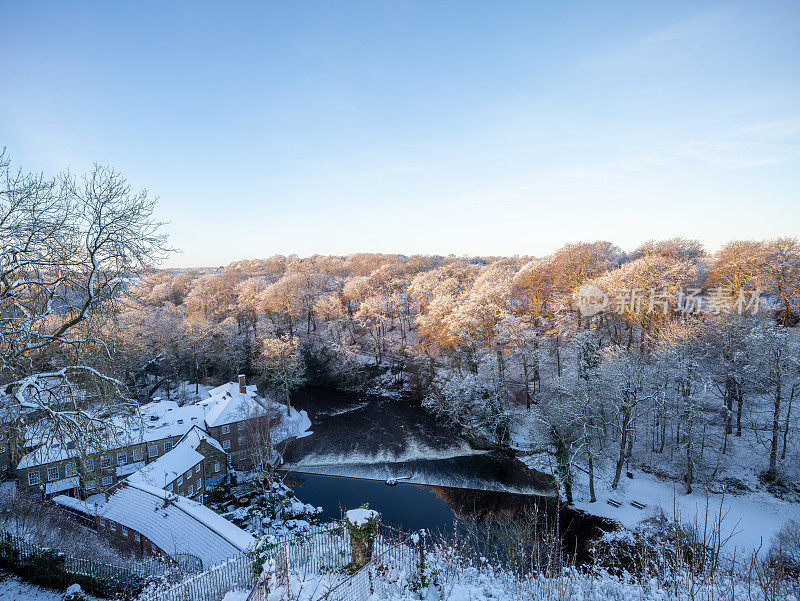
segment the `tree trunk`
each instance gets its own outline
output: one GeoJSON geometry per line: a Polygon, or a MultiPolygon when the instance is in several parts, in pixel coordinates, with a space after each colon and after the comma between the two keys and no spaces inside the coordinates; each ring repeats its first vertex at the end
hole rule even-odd
{"type": "Polygon", "coordinates": [[[742,432],[742,418],[743,398],[743,394],[741,384],[737,384],[737,429],[736,436],[741,438],[742,432]]]}
{"type": "Polygon", "coordinates": [[[529,369],[527,361],[527,358],[523,352],[522,362],[523,370],[523,375],[525,391],[526,401],[526,407],[527,411],[530,411],[531,407],[530,382],[529,384],[529,369]]]}
{"type": "Polygon", "coordinates": [[[781,393],[781,379],[779,374],[775,386],[773,413],[772,436],[769,459],[769,466],[766,474],[769,479],[774,479],[777,471],[777,454],[780,429],[779,421],[780,415],[781,393]]]}
{"type": "Polygon", "coordinates": [[[623,417],[618,459],[616,463],[615,474],[611,487],[613,490],[617,488],[621,477],[621,473],[625,462],[628,439],[628,431],[630,419],[630,410],[627,406],[622,408],[623,417]]]}
{"type": "Polygon", "coordinates": [[[784,428],[783,437],[783,443],[781,456],[781,460],[785,459],[786,455],[787,440],[789,428],[792,406],[793,399],[797,388],[797,383],[792,388],[788,404],[787,414],[784,428]]]}

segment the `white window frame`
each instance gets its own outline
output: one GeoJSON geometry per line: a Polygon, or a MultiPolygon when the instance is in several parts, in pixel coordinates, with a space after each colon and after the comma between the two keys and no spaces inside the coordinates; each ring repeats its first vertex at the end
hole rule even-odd
{"type": "Polygon", "coordinates": [[[156,444],[148,444],[148,455],[151,459],[158,456],[158,445],[156,444]]]}
{"type": "Polygon", "coordinates": [[[194,492],[193,486],[191,484],[188,488],[188,495],[189,497],[193,496],[194,492]]]}
{"type": "Polygon", "coordinates": [[[230,443],[230,439],[226,439],[222,441],[222,446],[224,450],[230,450],[231,445],[230,443]]]}
{"type": "Polygon", "coordinates": [[[184,480],[183,476],[180,476],[177,480],[177,486],[181,486],[182,485],[184,480]]]}
{"type": "Polygon", "coordinates": [[[84,463],[84,467],[85,471],[90,472],[94,471],[94,459],[90,458],[87,458],[84,463]]]}
{"type": "Polygon", "coordinates": [[[137,532],[134,531],[134,541],[138,543],[139,542],[141,542],[141,535],[137,532]]]}
{"type": "Polygon", "coordinates": [[[113,476],[104,476],[101,480],[101,485],[104,486],[109,486],[113,484],[113,476]]]}
{"type": "Polygon", "coordinates": [[[164,452],[166,453],[170,451],[174,448],[172,441],[166,441],[163,443],[164,447],[164,452]]]}
{"type": "Polygon", "coordinates": [[[90,490],[92,490],[96,488],[96,482],[94,479],[90,480],[85,481],[85,489],[90,490]]]}
{"type": "Polygon", "coordinates": [[[142,452],[140,448],[134,448],[132,451],[132,459],[134,462],[139,461],[142,459],[142,452]]]}
{"type": "Polygon", "coordinates": [[[76,467],[74,463],[69,463],[65,465],[65,477],[70,478],[68,477],[72,477],[76,475],[76,467]]]}
{"type": "Polygon", "coordinates": [[[111,467],[111,459],[109,456],[103,455],[101,458],[101,468],[107,468],[111,467]]]}
{"type": "Polygon", "coordinates": [[[169,492],[173,492],[173,485],[172,483],[168,485],[167,490],[169,492]]]}
{"type": "Polygon", "coordinates": [[[244,446],[245,442],[245,438],[243,436],[239,436],[237,441],[239,446],[244,446]]]}
{"type": "Polygon", "coordinates": [[[216,462],[214,466],[214,471],[215,473],[219,473],[221,470],[221,466],[219,462],[216,462]]]}
{"type": "Polygon", "coordinates": [[[37,485],[41,483],[41,474],[38,469],[34,470],[28,472],[28,482],[29,486],[37,485]]]}
{"type": "Polygon", "coordinates": [[[222,425],[221,428],[221,433],[224,434],[229,434],[230,432],[230,425],[222,425]]]}
{"type": "Polygon", "coordinates": [[[242,461],[247,460],[247,453],[245,450],[241,450],[239,453],[239,460],[242,461]]]}
{"type": "Polygon", "coordinates": [[[122,465],[126,465],[128,462],[128,456],[127,452],[120,452],[118,453],[117,454],[117,465],[122,466],[122,465]]]}
{"type": "Polygon", "coordinates": [[[202,479],[198,479],[196,482],[196,491],[199,493],[202,489],[202,479]]]}
{"type": "Polygon", "coordinates": [[[48,481],[53,482],[51,481],[56,481],[60,479],[60,466],[52,466],[47,468],[48,481]]]}
{"type": "Polygon", "coordinates": [[[195,467],[195,474],[200,473],[200,464],[197,464],[195,467]]]}

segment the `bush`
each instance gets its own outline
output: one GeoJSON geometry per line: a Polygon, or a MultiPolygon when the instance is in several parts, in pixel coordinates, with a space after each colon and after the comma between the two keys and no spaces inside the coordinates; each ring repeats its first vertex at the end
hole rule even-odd
{"type": "Polygon", "coordinates": [[[784,570],[800,577],[800,521],[796,520],[791,520],[775,535],[769,555],[777,561],[781,562],[784,570]]]}

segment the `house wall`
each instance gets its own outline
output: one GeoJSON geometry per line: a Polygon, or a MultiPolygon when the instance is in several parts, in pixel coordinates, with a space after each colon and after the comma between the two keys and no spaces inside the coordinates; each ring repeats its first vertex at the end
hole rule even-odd
{"type": "Polygon", "coordinates": [[[206,489],[205,470],[204,466],[205,460],[201,460],[186,472],[180,475],[166,486],[165,489],[176,494],[194,499],[204,494],[206,489]],[[191,486],[191,495],[189,490],[191,486]]]}
{"type": "Polygon", "coordinates": [[[52,467],[59,467],[59,479],[66,477],[67,466],[71,465],[80,469],[81,483],[80,496],[84,498],[90,495],[103,492],[118,482],[121,478],[116,475],[116,468],[142,461],[146,464],[156,460],[166,452],[165,446],[171,450],[181,437],[169,437],[149,443],[138,443],[109,450],[102,453],[91,453],[86,458],[86,462],[82,462],[79,458],[73,458],[17,470],[19,490],[30,494],[42,494],[44,485],[49,481],[48,474],[48,469],[52,467]],[[28,475],[31,471],[38,471],[40,475],[40,480],[39,484],[30,485],[28,475]],[[151,456],[149,451],[152,444],[157,454],[151,456]],[[107,467],[103,467],[103,457],[107,458],[107,467]],[[120,462],[122,452],[125,454],[125,462],[120,462]],[[134,451],[140,453],[134,458],[134,451]],[[107,479],[104,485],[103,478],[107,479]]]}

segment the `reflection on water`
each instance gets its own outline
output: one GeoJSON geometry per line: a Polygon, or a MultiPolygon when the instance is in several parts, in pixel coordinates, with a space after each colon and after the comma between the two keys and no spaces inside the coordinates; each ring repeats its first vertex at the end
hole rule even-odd
{"type": "Polygon", "coordinates": [[[286,481],[300,500],[323,508],[322,520],[340,519],[344,511],[369,503],[370,507],[380,512],[384,523],[400,527],[407,531],[423,529],[442,534],[451,533],[458,523],[476,520],[481,522],[511,520],[527,523],[531,521],[531,516],[538,516],[536,523],[544,529],[557,526],[570,553],[581,553],[586,547],[586,542],[604,530],[612,529],[611,523],[560,505],[557,500],[547,497],[437,486],[424,486],[402,483],[392,486],[377,481],[313,474],[288,473],[286,481]]]}

